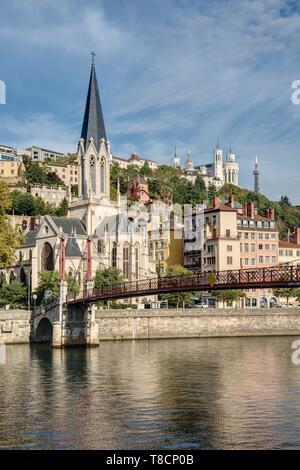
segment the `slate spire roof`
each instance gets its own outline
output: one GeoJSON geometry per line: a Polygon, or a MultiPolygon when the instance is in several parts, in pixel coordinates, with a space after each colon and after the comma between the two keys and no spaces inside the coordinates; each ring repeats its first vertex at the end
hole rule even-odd
{"type": "Polygon", "coordinates": [[[81,136],[85,141],[85,148],[87,148],[90,139],[93,138],[97,151],[100,147],[100,141],[103,137],[107,141],[106,133],[102,111],[98,86],[95,67],[94,60],[92,65],[85,111],[84,119],[82,129],[81,136]]]}

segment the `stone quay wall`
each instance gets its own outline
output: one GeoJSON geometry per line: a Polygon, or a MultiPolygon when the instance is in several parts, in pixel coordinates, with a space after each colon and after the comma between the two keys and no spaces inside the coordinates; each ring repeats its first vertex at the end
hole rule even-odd
{"type": "Polygon", "coordinates": [[[241,310],[233,309],[205,309],[127,310],[98,310],[95,316],[99,326],[99,340],[120,340],[174,338],[217,337],[246,336],[263,336],[300,335],[300,309],[295,308],[291,309],[245,309],[241,310]]]}
{"type": "Polygon", "coordinates": [[[8,344],[21,344],[30,342],[31,330],[31,312],[23,310],[0,310],[0,342],[8,344]]]}
{"type": "MultiPolygon", "coordinates": [[[[153,310],[97,310],[95,315],[99,331],[99,341],[110,340],[152,339],[175,338],[216,337],[247,336],[300,336],[300,308],[293,308],[289,309],[185,309],[153,310]]],[[[0,310],[0,342],[8,344],[30,343],[32,327],[31,312],[23,310],[0,310]]]]}

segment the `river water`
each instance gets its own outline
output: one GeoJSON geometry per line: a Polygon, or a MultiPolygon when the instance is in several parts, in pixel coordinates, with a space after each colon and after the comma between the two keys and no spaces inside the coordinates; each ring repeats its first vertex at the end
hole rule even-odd
{"type": "Polygon", "coordinates": [[[52,449],[211,449],[300,448],[300,366],[293,365],[291,359],[293,337],[270,338],[231,338],[104,342],[96,349],[86,350],[82,349],[52,350],[46,345],[26,345],[6,346],[6,363],[0,367],[0,448],[52,449]]]}

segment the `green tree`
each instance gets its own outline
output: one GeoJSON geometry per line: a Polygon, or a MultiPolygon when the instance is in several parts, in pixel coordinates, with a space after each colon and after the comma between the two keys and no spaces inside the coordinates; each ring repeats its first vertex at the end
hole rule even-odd
{"type": "Polygon", "coordinates": [[[4,182],[0,181],[0,216],[2,216],[8,213],[9,209],[11,208],[12,202],[11,196],[9,192],[9,188],[7,184],[4,182]]]}
{"type": "Polygon", "coordinates": [[[67,289],[67,293],[70,294],[74,295],[74,296],[78,294],[80,290],[80,286],[76,278],[72,272],[68,272],[67,277],[66,275],[67,289]]]}
{"type": "Polygon", "coordinates": [[[18,229],[14,229],[10,224],[6,215],[6,213],[10,210],[12,205],[12,200],[10,192],[9,194],[9,189],[6,183],[0,181],[0,266],[4,268],[8,268],[13,262],[15,258],[15,252],[17,248],[22,242],[23,238],[18,229]]]}
{"type": "Polygon", "coordinates": [[[19,281],[15,281],[10,284],[5,283],[4,281],[0,289],[0,305],[10,305],[11,308],[16,307],[25,306],[27,299],[27,287],[19,281]]]}
{"type": "Polygon", "coordinates": [[[148,162],[146,160],[140,170],[140,176],[145,177],[153,176],[152,175],[152,171],[150,167],[148,162]]]}
{"type": "Polygon", "coordinates": [[[99,289],[102,287],[109,287],[109,286],[118,284],[123,282],[123,274],[121,270],[117,268],[111,267],[104,269],[100,268],[96,271],[94,279],[94,287],[95,289],[99,289]]]}
{"type": "Polygon", "coordinates": [[[214,291],[213,294],[214,296],[217,300],[222,302],[224,308],[226,302],[237,302],[246,295],[244,291],[242,290],[220,290],[218,291],[214,291]]]}
{"type": "MultiPolygon", "coordinates": [[[[180,305],[180,307],[184,307],[191,299],[195,294],[194,292],[173,292],[169,294],[161,294],[160,297],[161,300],[167,300],[170,305],[175,305],[177,309],[180,305]]],[[[165,276],[172,276],[170,277],[176,276],[176,277],[190,274],[194,273],[180,265],[175,265],[167,268],[166,273],[165,271],[165,276]]],[[[174,286],[176,286],[176,282],[174,279],[174,286]]],[[[170,280],[171,285],[173,280],[170,280]]]]}
{"type": "Polygon", "coordinates": [[[286,302],[287,306],[289,302],[289,299],[294,297],[298,298],[299,297],[300,299],[300,289],[296,288],[275,288],[277,289],[273,289],[273,295],[277,298],[285,298],[286,302]]]}
{"type": "Polygon", "coordinates": [[[47,172],[44,166],[43,166],[38,162],[28,161],[25,165],[25,169],[24,176],[25,178],[27,183],[32,184],[47,184],[47,172]]]}
{"type": "Polygon", "coordinates": [[[62,217],[67,216],[68,212],[68,208],[69,206],[68,201],[65,197],[61,202],[59,206],[56,210],[55,212],[57,216],[62,217]]]}
{"type": "Polygon", "coordinates": [[[38,296],[38,303],[42,300],[45,293],[45,291],[50,291],[53,299],[57,298],[59,294],[60,275],[58,271],[42,271],[44,272],[39,272],[38,277],[39,278],[38,285],[36,292],[38,296]]]}

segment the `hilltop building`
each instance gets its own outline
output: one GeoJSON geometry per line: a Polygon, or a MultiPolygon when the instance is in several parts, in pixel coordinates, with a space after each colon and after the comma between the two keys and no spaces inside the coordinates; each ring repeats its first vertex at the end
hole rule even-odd
{"type": "MultiPolygon", "coordinates": [[[[214,185],[218,189],[226,183],[233,184],[237,186],[239,185],[239,164],[236,160],[236,156],[232,151],[231,145],[225,161],[223,161],[223,152],[218,143],[216,148],[213,152],[213,158],[211,163],[196,165],[195,166],[192,158],[191,151],[188,152],[188,157],[186,161],[185,166],[182,171],[182,175],[193,183],[200,174],[203,178],[207,189],[210,185],[214,185]]],[[[174,156],[171,163],[174,168],[174,156]]]]}

